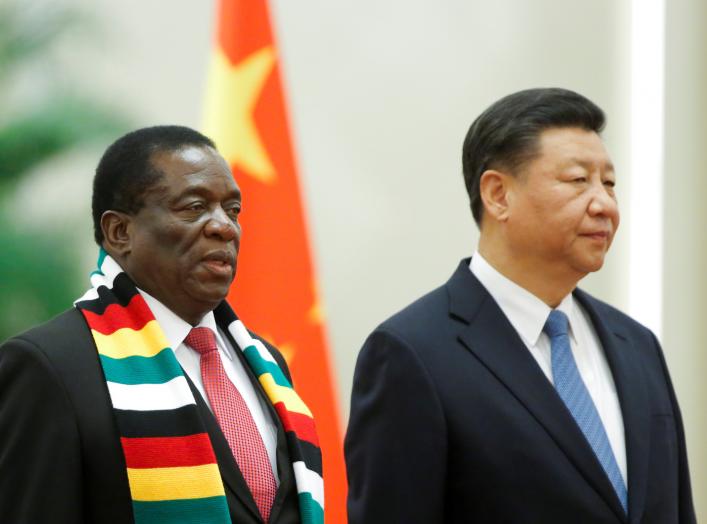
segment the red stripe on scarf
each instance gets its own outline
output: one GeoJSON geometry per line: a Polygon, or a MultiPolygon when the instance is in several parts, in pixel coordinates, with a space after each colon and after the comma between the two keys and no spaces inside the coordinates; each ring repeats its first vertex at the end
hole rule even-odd
{"type": "Polygon", "coordinates": [[[216,462],[207,432],[179,437],[154,437],[130,438],[120,437],[126,460],[127,468],[148,468],[197,466],[216,462]]]}
{"type": "Polygon", "coordinates": [[[299,413],[288,411],[283,401],[273,404],[276,410],[285,430],[294,432],[300,440],[306,441],[318,448],[319,443],[313,419],[308,416],[299,413]]]}
{"type": "Polygon", "coordinates": [[[146,323],[154,319],[153,315],[142,296],[138,292],[125,307],[118,304],[109,304],[102,315],[94,313],[86,309],[82,309],[82,312],[86,318],[88,323],[91,328],[104,335],[109,335],[121,328],[129,328],[137,331],[143,328],[146,323]]]}

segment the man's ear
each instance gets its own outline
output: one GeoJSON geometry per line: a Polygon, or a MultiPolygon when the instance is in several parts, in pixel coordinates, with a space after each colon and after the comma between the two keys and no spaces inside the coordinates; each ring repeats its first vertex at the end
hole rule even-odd
{"type": "Polygon", "coordinates": [[[507,173],[493,169],[489,169],[482,173],[480,180],[480,195],[484,205],[484,213],[489,215],[499,222],[505,222],[509,216],[509,194],[513,180],[513,176],[507,173]]]}
{"type": "Polygon", "coordinates": [[[101,228],[104,236],[103,245],[107,252],[114,257],[121,258],[130,253],[132,246],[132,223],[131,216],[123,212],[111,210],[106,210],[101,217],[101,228]]]}

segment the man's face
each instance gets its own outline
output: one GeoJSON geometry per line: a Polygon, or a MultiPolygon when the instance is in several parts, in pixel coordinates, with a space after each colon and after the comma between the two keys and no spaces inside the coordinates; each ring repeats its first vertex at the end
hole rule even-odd
{"type": "Polygon", "coordinates": [[[578,128],[557,128],[544,131],[539,138],[539,154],[521,168],[512,180],[509,195],[508,235],[511,249],[521,262],[550,276],[574,277],[578,280],[587,274],[601,268],[619,223],[619,213],[614,192],[615,174],[609,157],[602,141],[596,133],[578,128]]]}
{"type": "Polygon", "coordinates": [[[241,194],[225,161],[216,151],[208,147],[188,146],[176,151],[157,152],[151,157],[152,165],[164,175],[145,195],[143,208],[131,218],[129,224],[130,248],[123,263],[126,271],[135,281],[137,285],[159,300],[185,320],[193,324],[225,298],[235,275],[240,236],[238,217],[241,207],[241,194]]]}

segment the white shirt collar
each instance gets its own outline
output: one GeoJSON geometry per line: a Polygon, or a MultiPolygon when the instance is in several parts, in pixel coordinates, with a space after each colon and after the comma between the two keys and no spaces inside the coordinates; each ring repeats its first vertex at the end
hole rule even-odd
{"type": "MultiPolygon", "coordinates": [[[[190,332],[193,326],[185,321],[159,301],[143,290],[137,288],[140,294],[142,295],[166,337],[173,351],[176,351],[190,332]]],[[[196,327],[206,327],[212,330],[216,336],[218,342],[219,348],[225,347],[218,331],[214,316],[212,310],[204,316],[196,327]]],[[[221,351],[221,353],[231,359],[232,355],[227,351],[221,351]]]]}
{"type": "MultiPolygon", "coordinates": [[[[551,311],[550,307],[537,297],[502,274],[487,262],[478,251],[473,256],[470,263],[470,269],[495,300],[505,315],[527,345],[532,346],[536,345],[541,334],[545,323],[551,311]]],[[[575,316],[578,312],[573,295],[569,293],[561,302],[556,309],[565,313],[569,320],[570,337],[575,338],[573,326],[577,321],[575,316]]]]}

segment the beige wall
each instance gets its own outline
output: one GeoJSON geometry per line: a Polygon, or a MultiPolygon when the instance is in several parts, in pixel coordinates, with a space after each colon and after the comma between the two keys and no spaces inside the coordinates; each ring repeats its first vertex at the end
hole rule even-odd
{"type": "MultiPolygon", "coordinates": [[[[556,0],[435,2],[371,1],[357,2],[275,2],[277,20],[301,163],[339,375],[343,400],[347,402],[355,356],[364,338],[378,323],[416,297],[447,280],[460,258],[472,254],[477,238],[461,175],[461,145],[470,122],[489,104],[504,94],[527,87],[557,85],[577,89],[598,102],[609,113],[608,142],[620,171],[622,191],[627,179],[626,155],[628,82],[620,82],[628,57],[623,8],[613,0],[565,2],[556,0]]],[[[620,234],[606,269],[588,281],[587,287],[609,301],[622,305],[625,300],[625,234],[620,234]]]]}
{"type": "MultiPolygon", "coordinates": [[[[595,100],[608,113],[607,143],[618,169],[618,191],[625,218],[606,267],[582,285],[619,308],[627,308],[629,264],[627,251],[629,175],[630,29],[629,0],[520,0],[423,2],[406,0],[314,1],[274,0],[273,7],[316,258],[321,277],[344,414],[347,409],[355,356],[366,335],[381,320],[424,292],[446,280],[460,258],[472,253],[478,235],[467,208],[460,168],[461,143],[470,121],[499,96],[525,87],[558,85],[575,89],[595,100]]],[[[707,454],[701,447],[707,436],[704,340],[707,286],[703,271],[707,256],[702,230],[707,218],[704,204],[707,123],[705,60],[706,38],[699,25],[706,19],[703,0],[670,0],[668,13],[665,229],[665,350],[685,415],[695,489],[702,517],[707,519],[707,454]]],[[[73,0],[94,17],[100,44],[86,46],[75,37],[60,50],[69,71],[82,85],[123,110],[137,126],[158,123],[180,123],[198,127],[211,38],[213,3],[198,1],[168,3],[156,0],[73,0]]],[[[34,188],[54,188],[58,179],[72,185],[72,198],[88,203],[89,182],[100,148],[64,159],[29,181],[25,193],[39,213],[65,215],[70,211],[57,210],[47,190],[47,202],[37,205],[34,188]]],[[[77,230],[90,238],[90,225],[82,220],[77,230]]],[[[87,217],[88,206],[71,208],[87,217]]],[[[94,256],[87,254],[87,270],[94,256]]]]}

